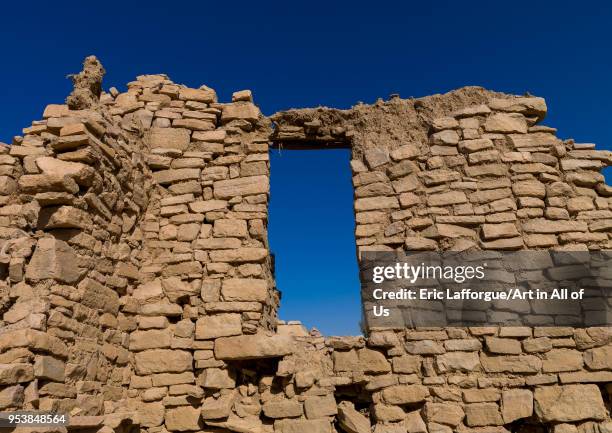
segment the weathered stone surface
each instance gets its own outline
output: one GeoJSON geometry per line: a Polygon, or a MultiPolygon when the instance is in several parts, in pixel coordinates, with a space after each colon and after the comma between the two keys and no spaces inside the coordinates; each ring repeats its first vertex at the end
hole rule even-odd
{"type": "Polygon", "coordinates": [[[143,375],[157,373],[179,373],[192,370],[192,355],[188,352],[180,350],[155,349],[153,350],[148,350],[136,353],[134,357],[135,359],[135,370],[137,374],[143,375]]]}
{"type": "Polygon", "coordinates": [[[221,292],[224,300],[227,301],[251,301],[264,302],[268,294],[268,289],[267,282],[261,279],[247,278],[232,278],[223,280],[221,292]]]}
{"type": "Polygon", "coordinates": [[[451,352],[440,355],[436,357],[436,366],[440,372],[458,371],[467,372],[475,370],[481,364],[477,354],[473,352],[451,352]]]}
{"type": "Polygon", "coordinates": [[[454,427],[461,423],[465,415],[463,409],[458,404],[444,403],[438,403],[426,402],[423,413],[428,421],[451,426],[454,427]]]}
{"type": "Polygon", "coordinates": [[[484,354],[481,354],[480,359],[483,367],[486,372],[495,373],[505,372],[510,373],[533,373],[538,372],[541,368],[542,362],[538,357],[531,355],[527,355],[523,356],[519,355],[503,356],[488,356],[484,354]]]}
{"type": "MultiPolygon", "coordinates": [[[[231,392],[216,398],[213,396],[206,398],[203,403],[201,411],[202,420],[227,418],[231,413],[232,408],[235,396],[235,392],[231,392]]],[[[266,414],[266,416],[271,417],[270,415],[266,414]]],[[[264,414],[265,412],[265,404],[264,406],[264,414]]]]}
{"type": "Polygon", "coordinates": [[[230,336],[240,335],[242,332],[242,328],[240,314],[228,313],[230,314],[216,314],[199,318],[196,323],[195,333],[196,339],[211,339],[230,336]]]}
{"type": "Polygon", "coordinates": [[[332,433],[330,422],[324,419],[319,420],[283,420],[275,424],[275,431],[279,431],[279,433],[302,433],[306,432],[313,433],[332,433]]]}
{"type": "Polygon", "coordinates": [[[34,378],[34,373],[32,365],[23,363],[14,363],[12,364],[0,364],[0,384],[5,385],[13,385],[19,383],[32,381],[34,378]]]}
{"type": "Polygon", "coordinates": [[[535,413],[542,422],[572,422],[589,419],[602,420],[606,417],[606,411],[601,393],[596,385],[565,385],[563,386],[551,386],[539,387],[535,389],[534,393],[535,407],[534,405],[535,413]]]}
{"type": "Polygon", "coordinates": [[[153,173],[153,177],[155,181],[161,185],[165,185],[173,183],[178,182],[184,181],[192,179],[199,179],[200,175],[200,169],[196,168],[183,168],[179,169],[162,170],[153,173]]]}
{"type": "Polygon", "coordinates": [[[222,123],[226,123],[235,120],[245,120],[251,122],[256,122],[261,114],[258,108],[254,104],[250,103],[238,103],[236,104],[230,104],[222,106],[222,118],[221,116],[222,123]]]}
{"type": "Polygon", "coordinates": [[[200,410],[197,408],[189,406],[181,406],[179,407],[167,409],[165,415],[165,426],[170,431],[188,431],[201,430],[202,426],[200,419],[200,410]]]}
{"type": "Polygon", "coordinates": [[[23,404],[24,398],[24,387],[20,385],[16,385],[7,387],[0,391],[0,409],[3,409],[19,407],[23,404]]]}
{"type": "Polygon", "coordinates": [[[41,379],[45,379],[57,382],[63,382],[65,378],[65,363],[59,359],[49,356],[40,356],[35,358],[34,369],[34,376],[41,379]]]}
{"type": "Polygon", "coordinates": [[[151,128],[145,138],[146,141],[151,148],[167,148],[172,149],[185,150],[189,144],[190,138],[190,133],[187,129],[175,128],[151,128]]]}
{"type": "Polygon", "coordinates": [[[304,410],[305,414],[308,419],[313,419],[322,418],[328,416],[335,416],[338,412],[337,407],[335,399],[333,395],[328,395],[323,397],[310,397],[305,400],[304,405],[304,410]]]}
{"type": "Polygon", "coordinates": [[[168,348],[171,346],[171,341],[172,335],[169,329],[158,330],[152,329],[154,330],[136,331],[130,334],[130,338],[129,349],[132,351],[138,351],[151,349],[168,348]]]}
{"type": "Polygon", "coordinates": [[[501,404],[502,416],[505,424],[508,424],[518,419],[530,417],[533,413],[533,396],[531,390],[515,389],[511,389],[502,391],[502,400],[501,404]]]}
{"type": "Polygon", "coordinates": [[[338,406],[338,421],[341,428],[348,433],[371,433],[370,421],[363,415],[355,409],[353,404],[347,401],[342,401],[338,406]]]}
{"type": "Polygon", "coordinates": [[[486,426],[495,426],[504,424],[504,420],[503,420],[499,410],[499,406],[495,403],[475,403],[473,404],[469,404],[465,406],[466,424],[471,427],[486,426]]]}
{"type": "Polygon", "coordinates": [[[384,389],[382,393],[382,396],[385,402],[389,404],[401,405],[406,404],[414,404],[425,400],[429,395],[428,388],[420,385],[397,385],[384,389]]]}
{"type": "Polygon", "coordinates": [[[225,180],[221,180],[214,182],[213,187],[215,197],[221,199],[226,199],[238,196],[245,196],[257,194],[264,194],[269,192],[269,181],[267,176],[252,176],[246,177],[225,180]]]}
{"type": "Polygon", "coordinates": [[[263,412],[267,417],[275,419],[282,418],[293,418],[300,417],[303,412],[302,405],[298,401],[290,400],[279,400],[277,401],[273,400],[265,403],[262,407],[263,412]]]}
{"type": "Polygon", "coordinates": [[[243,336],[219,338],[215,342],[215,358],[223,360],[258,359],[280,357],[291,353],[293,346],[293,340],[291,337],[279,336],[255,335],[243,335],[243,336]]]}
{"type": "Polygon", "coordinates": [[[25,275],[27,279],[37,281],[48,279],[54,279],[68,284],[76,282],[81,274],[81,269],[78,268],[77,261],[77,257],[73,249],[66,242],[53,238],[40,238],[38,242],[31,260],[27,266],[25,275]]]}

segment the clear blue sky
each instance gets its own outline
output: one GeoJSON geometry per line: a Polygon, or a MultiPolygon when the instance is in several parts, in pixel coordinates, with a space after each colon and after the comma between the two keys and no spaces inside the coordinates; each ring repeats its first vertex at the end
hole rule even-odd
{"type": "MultiPolygon", "coordinates": [[[[345,108],[358,101],[371,102],[395,92],[405,97],[443,92],[465,85],[480,85],[500,91],[519,93],[527,91],[546,98],[550,109],[546,123],[559,128],[559,135],[612,148],[612,5],[608,2],[527,1],[347,2],[343,1],[273,2],[192,2],[140,1],[64,2],[4,2],[0,28],[0,101],[0,141],[8,141],[33,119],[40,118],[45,103],[62,101],[71,88],[66,74],[79,71],[83,56],[96,53],[108,71],[104,85],[122,88],[138,74],[164,72],[174,80],[194,87],[204,83],[216,89],[223,101],[236,89],[250,88],[265,114],[292,107],[323,105],[345,108]]],[[[328,334],[357,333],[359,314],[348,158],[345,152],[272,155],[271,244],[277,255],[278,286],[284,293],[283,319],[300,319],[328,334]]]]}

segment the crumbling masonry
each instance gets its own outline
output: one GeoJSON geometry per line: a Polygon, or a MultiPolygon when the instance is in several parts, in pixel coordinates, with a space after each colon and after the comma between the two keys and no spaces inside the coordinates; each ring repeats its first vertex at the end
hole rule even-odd
{"type": "Polygon", "coordinates": [[[0,151],[0,224],[2,281],[0,287],[0,410],[55,410],[73,415],[68,430],[169,432],[390,433],[502,433],[506,432],[611,433],[612,328],[578,329],[544,321],[534,313],[531,327],[498,327],[378,330],[365,337],[321,337],[292,322],[279,324],[276,313],[279,301],[267,239],[270,147],[351,147],[354,188],[357,249],[460,250],[470,249],[610,249],[612,245],[612,189],[599,171],[612,163],[612,152],[554,137],[555,129],[539,124],[547,112],[543,98],[506,95],[474,87],[418,99],[395,98],[342,111],[324,108],[287,111],[265,118],[253,103],[250,91],[235,92],[231,103],[219,103],[213,89],[178,86],[163,75],[139,76],[123,94],[114,89],[100,93],[103,70],[95,58],[88,58],[83,73],[73,76],[75,90],[64,105],[48,105],[42,117],[0,151]]]}

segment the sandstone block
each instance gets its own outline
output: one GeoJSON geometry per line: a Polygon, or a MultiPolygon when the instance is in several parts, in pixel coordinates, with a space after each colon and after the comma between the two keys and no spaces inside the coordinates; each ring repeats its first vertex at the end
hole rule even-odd
{"type": "Polygon", "coordinates": [[[523,356],[519,355],[499,356],[488,356],[485,354],[481,354],[480,359],[485,372],[494,373],[499,373],[503,372],[510,373],[535,373],[541,370],[542,361],[538,357],[531,355],[527,355],[523,356]]]}
{"type": "Polygon", "coordinates": [[[355,211],[365,211],[383,209],[395,209],[399,208],[399,203],[396,197],[370,197],[366,198],[360,198],[355,201],[355,211]]]}
{"type": "Polygon", "coordinates": [[[531,417],[533,413],[533,395],[530,390],[520,389],[509,389],[502,392],[502,401],[501,405],[502,411],[502,416],[505,424],[508,424],[518,419],[531,417]]]}
{"type": "Polygon", "coordinates": [[[584,360],[588,368],[592,370],[612,370],[612,345],[608,344],[608,345],[600,347],[587,350],[584,354],[584,360]]]}
{"type": "Polygon", "coordinates": [[[146,375],[156,373],[179,373],[192,370],[192,356],[189,352],[178,350],[156,349],[139,352],[135,354],[135,370],[138,375],[146,375]]]}
{"type": "Polygon", "coordinates": [[[492,240],[502,238],[510,238],[515,237],[520,235],[514,223],[502,223],[500,224],[483,224],[482,229],[483,239],[488,240],[492,240]]]}
{"type": "Polygon", "coordinates": [[[34,373],[33,366],[29,364],[23,363],[15,363],[11,364],[0,364],[0,385],[13,385],[18,383],[29,382],[34,380],[34,373]]]}
{"type": "Polygon", "coordinates": [[[534,394],[535,404],[534,408],[536,416],[543,422],[573,422],[590,419],[601,420],[605,419],[607,412],[605,408],[601,393],[596,385],[578,385],[536,387],[534,394]]]}
{"type": "Polygon", "coordinates": [[[465,405],[466,423],[469,427],[487,426],[495,426],[504,424],[501,414],[499,410],[499,406],[495,403],[476,403],[472,404],[465,405]]]}
{"type": "Polygon", "coordinates": [[[221,120],[223,124],[227,123],[234,120],[244,120],[253,123],[257,121],[261,115],[261,113],[258,107],[251,103],[235,103],[233,104],[227,104],[222,107],[222,113],[221,120]]]}
{"type": "Polygon", "coordinates": [[[215,129],[215,124],[211,121],[199,119],[185,118],[187,119],[175,119],[172,123],[173,129],[178,128],[184,128],[188,130],[195,131],[211,131],[215,129]]]}
{"type": "Polygon", "coordinates": [[[24,387],[20,385],[5,387],[0,393],[0,409],[13,408],[21,407],[24,401],[24,387]]]}
{"type": "Polygon", "coordinates": [[[227,314],[218,314],[201,317],[196,321],[195,335],[196,339],[201,339],[201,340],[238,335],[242,334],[242,324],[240,314],[229,313],[227,314]]]}
{"type": "Polygon", "coordinates": [[[47,279],[54,279],[69,284],[76,282],[81,274],[81,270],[78,266],[77,256],[73,249],[65,242],[52,237],[39,239],[32,258],[26,267],[25,279],[36,281],[47,279]]]}
{"type": "Polygon", "coordinates": [[[427,202],[429,206],[444,206],[465,203],[468,201],[466,196],[464,192],[459,191],[457,192],[448,192],[433,194],[427,196],[427,202]]]}
{"type": "Polygon", "coordinates": [[[273,400],[265,403],[262,407],[263,412],[267,417],[275,419],[282,418],[294,418],[299,417],[303,414],[302,405],[299,401],[293,400],[273,400]]]}
{"type": "MultiPolygon", "coordinates": [[[[402,433],[407,430],[408,433],[428,433],[427,427],[424,422],[421,416],[420,411],[416,410],[407,414],[403,422],[405,430],[398,430],[397,433],[402,433]]],[[[387,432],[390,433],[395,433],[397,432],[387,432]]]]}
{"type": "Polygon", "coordinates": [[[547,107],[544,98],[536,97],[517,97],[508,99],[502,98],[493,98],[489,103],[489,107],[494,110],[508,112],[515,112],[523,114],[528,117],[535,116],[540,120],[544,118],[547,112],[547,107]]]}
{"type": "Polygon", "coordinates": [[[189,130],[180,128],[157,128],[153,127],[146,133],[145,140],[151,149],[162,148],[184,150],[188,147],[190,140],[190,134],[189,130]]]}
{"type": "Polygon", "coordinates": [[[264,302],[268,295],[268,286],[266,280],[250,278],[232,278],[228,279],[223,279],[221,293],[225,301],[251,301],[264,302]]]}
{"type": "Polygon", "coordinates": [[[363,415],[355,409],[353,404],[347,401],[343,401],[338,406],[338,421],[341,428],[347,433],[371,433],[370,421],[363,415]]]}
{"type": "Polygon", "coordinates": [[[486,341],[487,349],[490,353],[501,354],[520,354],[522,351],[521,347],[521,343],[517,340],[506,338],[486,337],[486,341]]]}
{"type": "Polygon", "coordinates": [[[200,168],[183,168],[181,169],[176,169],[164,170],[158,171],[153,173],[153,177],[156,182],[161,185],[165,185],[188,180],[193,179],[199,179],[200,175],[200,168]]]}
{"type": "Polygon", "coordinates": [[[41,379],[45,379],[57,382],[63,382],[65,377],[65,366],[64,362],[56,358],[48,356],[37,356],[34,365],[34,376],[41,379]]]}
{"type": "Polygon", "coordinates": [[[205,103],[212,103],[217,101],[216,91],[207,87],[199,89],[185,88],[179,88],[179,100],[187,100],[200,102],[205,103]]]}
{"type": "Polygon", "coordinates": [[[327,395],[320,397],[310,397],[305,400],[304,404],[304,408],[305,414],[308,419],[312,419],[323,418],[329,416],[333,416],[337,414],[337,407],[335,399],[333,395],[327,395]]]}
{"type": "Polygon", "coordinates": [[[484,131],[496,133],[527,133],[527,124],[524,116],[523,115],[511,113],[512,114],[498,113],[488,117],[484,125],[484,131]]]}
{"type": "Polygon", "coordinates": [[[138,413],[140,421],[140,425],[144,427],[154,427],[158,426],[162,424],[164,419],[165,409],[161,402],[156,402],[148,403],[142,402],[137,405],[136,409],[138,413]]]}
{"type": "Polygon", "coordinates": [[[188,406],[181,406],[167,409],[165,413],[165,426],[170,431],[198,431],[202,429],[202,425],[200,422],[200,410],[194,407],[188,406]]]}
{"type": "Polygon", "coordinates": [[[245,220],[227,219],[218,219],[214,221],[213,232],[214,237],[229,237],[244,238],[248,236],[247,224],[245,220]]]}
{"type": "Polygon", "coordinates": [[[274,423],[274,432],[285,433],[332,433],[332,428],[330,422],[325,419],[321,419],[317,420],[281,420],[274,423]]]}
{"type": "Polygon", "coordinates": [[[373,374],[383,373],[391,371],[391,366],[384,355],[378,351],[366,348],[362,348],[358,350],[358,354],[359,364],[362,370],[366,373],[375,373],[373,374]]]}
{"type": "Polygon", "coordinates": [[[51,207],[46,207],[40,210],[37,227],[40,229],[45,230],[63,228],[68,228],[87,229],[92,225],[93,221],[88,213],[80,209],[70,206],[55,206],[51,207]]]}
{"type": "Polygon", "coordinates": [[[238,196],[245,196],[259,194],[267,194],[269,191],[269,180],[267,176],[259,175],[261,176],[252,176],[216,181],[213,184],[214,196],[219,199],[226,199],[238,196]]]}
{"type": "Polygon", "coordinates": [[[439,371],[442,373],[450,371],[458,371],[467,372],[475,370],[480,365],[480,361],[476,352],[450,352],[436,356],[436,365],[439,371]]]}
{"type": "Polygon", "coordinates": [[[383,390],[382,395],[384,401],[389,404],[396,405],[412,404],[424,401],[429,395],[429,391],[427,387],[420,385],[396,385],[391,387],[390,387],[383,390]]]}
{"type": "Polygon", "coordinates": [[[246,335],[220,338],[216,340],[214,349],[216,358],[220,360],[229,360],[252,359],[283,357],[293,352],[293,341],[292,337],[280,336],[277,335],[271,336],[260,334],[254,335],[246,335]]]}
{"type": "Polygon", "coordinates": [[[210,257],[212,261],[217,262],[242,263],[251,262],[262,262],[268,255],[268,251],[264,248],[254,248],[246,247],[244,248],[226,250],[216,250],[210,252],[210,257]]]}
{"type": "Polygon", "coordinates": [[[203,403],[201,410],[201,415],[204,420],[213,419],[218,419],[227,418],[230,414],[234,402],[235,392],[231,392],[226,394],[222,395],[217,398],[213,396],[206,398],[203,403]]]}
{"type": "Polygon", "coordinates": [[[581,370],[583,363],[583,358],[582,353],[576,350],[559,348],[561,349],[553,349],[543,354],[542,371],[546,373],[561,372],[581,370]]]}
{"type": "Polygon", "coordinates": [[[427,402],[424,407],[424,415],[429,422],[434,422],[455,427],[462,421],[465,415],[463,410],[460,405],[449,403],[437,403],[427,402]]]}
{"type": "Polygon", "coordinates": [[[236,384],[235,377],[233,373],[226,369],[216,368],[208,368],[198,379],[198,383],[205,388],[218,389],[230,389],[235,388],[236,384]]]}
{"type": "Polygon", "coordinates": [[[537,233],[552,234],[568,232],[584,232],[588,231],[587,223],[583,221],[553,221],[541,219],[533,219],[523,223],[523,230],[530,233],[534,232],[537,233]]]}
{"type": "Polygon", "coordinates": [[[459,141],[458,146],[459,150],[464,153],[471,153],[489,149],[494,147],[492,140],[484,138],[483,139],[479,139],[465,140],[459,141]]]}
{"type": "Polygon", "coordinates": [[[169,329],[157,330],[156,328],[151,330],[141,331],[135,331],[130,334],[129,351],[138,351],[151,349],[170,348],[172,336],[169,329]]]}

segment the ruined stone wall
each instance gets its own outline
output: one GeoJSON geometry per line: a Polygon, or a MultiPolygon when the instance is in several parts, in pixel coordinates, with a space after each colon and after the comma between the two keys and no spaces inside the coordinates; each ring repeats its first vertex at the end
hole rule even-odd
{"type": "Polygon", "coordinates": [[[365,337],[323,337],[295,323],[277,323],[278,298],[266,230],[269,192],[269,146],[348,146],[353,149],[357,252],[369,249],[443,249],[610,248],[612,192],[598,171],[612,162],[610,153],[555,138],[553,129],[537,125],[547,111],[542,98],[508,96],[473,87],[420,99],[381,101],[347,110],[320,109],[294,110],[274,115],[275,130],[252,102],[250,91],[235,92],[232,103],[219,103],[213,89],[180,87],[162,75],[140,76],[123,94],[114,89],[98,95],[101,67],[90,61],[95,73],[78,75],[68,105],[53,105],[0,155],[0,236],[3,240],[0,345],[0,410],[31,409],[70,411],[75,427],[107,432],[127,425],[153,433],[166,431],[320,433],[396,433],[505,432],[606,433],[611,430],[610,409],[612,374],[612,329],[529,326],[380,330],[365,337]]]}

